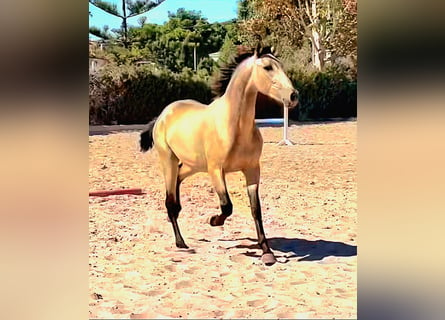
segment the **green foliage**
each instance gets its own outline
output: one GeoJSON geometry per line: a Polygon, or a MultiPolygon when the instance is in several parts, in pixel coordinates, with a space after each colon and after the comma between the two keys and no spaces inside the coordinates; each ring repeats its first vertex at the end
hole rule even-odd
{"type": "Polygon", "coordinates": [[[253,5],[254,7],[254,1],[250,0],[239,0],[238,2],[238,6],[237,10],[238,20],[243,21],[243,20],[247,20],[253,18],[254,14],[254,10],[253,5]]]}
{"type": "MultiPolygon", "coordinates": [[[[128,35],[128,29],[127,19],[145,13],[154,8],[166,0],[122,0],[122,12],[119,11],[116,4],[101,0],[89,0],[89,3],[106,12],[107,13],[122,19],[122,25],[120,29],[113,29],[112,31],[116,34],[114,40],[118,40],[121,41],[125,48],[128,48],[131,42],[128,35]]],[[[95,27],[90,27],[90,33],[103,39],[110,39],[110,37],[104,29],[103,33],[99,28],[95,27]]]]}
{"type": "Polygon", "coordinates": [[[175,13],[169,11],[168,14],[169,19],[168,24],[172,25],[175,28],[179,26],[181,26],[187,28],[191,28],[195,25],[200,21],[207,21],[207,19],[203,17],[201,11],[189,10],[187,10],[183,8],[179,8],[175,13]]]}
{"type": "Polygon", "coordinates": [[[105,52],[102,52],[102,57],[108,60],[114,65],[130,65],[135,64],[140,61],[153,60],[150,53],[148,49],[135,47],[125,48],[117,44],[110,43],[105,52]]]}
{"type": "Polygon", "coordinates": [[[165,106],[174,101],[182,99],[193,99],[208,104],[212,98],[208,83],[193,73],[190,69],[178,74],[153,66],[109,66],[97,74],[90,74],[90,124],[111,124],[116,123],[121,124],[146,123],[154,117],[158,116],[165,106]]]}
{"type": "Polygon", "coordinates": [[[118,17],[122,17],[119,12],[117,8],[117,4],[108,2],[107,1],[97,0],[89,0],[89,4],[90,3],[108,13],[118,17]]]}
{"type": "Polygon", "coordinates": [[[229,23],[225,25],[227,31],[225,37],[224,41],[221,48],[220,49],[220,56],[219,60],[223,62],[225,62],[229,60],[231,56],[237,53],[237,45],[239,45],[242,43],[239,39],[239,30],[236,24],[237,23],[229,23]]]}
{"type": "Polygon", "coordinates": [[[127,17],[132,17],[137,15],[142,14],[154,8],[166,0],[162,0],[151,1],[143,0],[136,0],[132,1],[130,0],[126,0],[125,2],[130,13],[127,17]]]}
{"type": "Polygon", "coordinates": [[[90,27],[89,28],[89,33],[98,37],[102,39],[107,40],[111,38],[110,34],[106,31],[108,31],[108,27],[106,26],[105,25],[103,29],[100,29],[94,26],[90,27]]]}
{"type": "Polygon", "coordinates": [[[298,107],[289,114],[292,119],[303,121],[310,120],[318,120],[332,118],[345,118],[357,116],[357,81],[349,76],[347,71],[339,67],[331,67],[323,72],[318,72],[306,73],[296,70],[290,70],[288,74],[295,87],[298,89],[300,98],[298,107]]]}
{"type": "MultiPolygon", "coordinates": [[[[153,66],[142,66],[123,65],[119,66],[107,66],[101,73],[90,75],[90,124],[121,124],[146,123],[161,112],[165,106],[174,101],[184,99],[194,99],[206,104],[210,103],[212,98],[209,82],[210,75],[203,69],[196,75],[191,68],[184,68],[181,73],[174,73],[166,69],[153,66]]],[[[300,94],[300,102],[297,108],[290,111],[290,119],[302,121],[332,118],[357,117],[357,109],[356,80],[350,78],[345,70],[337,67],[332,67],[323,72],[306,73],[295,69],[288,71],[288,75],[300,94]]],[[[260,109],[262,118],[276,117],[280,105],[260,109]]]]}
{"type": "Polygon", "coordinates": [[[215,71],[217,67],[217,63],[211,58],[210,57],[206,57],[206,58],[201,59],[197,67],[197,73],[201,78],[205,78],[208,79],[215,71]]]}
{"type": "Polygon", "coordinates": [[[175,72],[179,72],[185,67],[194,68],[194,51],[196,46],[197,62],[211,74],[213,66],[206,63],[200,63],[200,60],[207,58],[210,53],[219,51],[223,43],[227,30],[227,26],[219,23],[210,24],[207,19],[202,17],[201,13],[196,11],[191,11],[181,8],[175,13],[169,12],[169,21],[162,25],[146,24],[141,28],[132,28],[129,35],[134,47],[147,49],[148,51],[158,64],[162,65],[175,72]]]}

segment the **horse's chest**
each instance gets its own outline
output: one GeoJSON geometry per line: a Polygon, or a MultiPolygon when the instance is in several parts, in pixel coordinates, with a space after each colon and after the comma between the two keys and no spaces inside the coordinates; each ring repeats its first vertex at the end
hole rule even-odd
{"type": "Polygon", "coordinates": [[[251,167],[255,166],[258,162],[261,154],[262,146],[262,141],[258,141],[257,139],[252,139],[249,141],[235,141],[226,158],[225,165],[226,170],[231,171],[237,171],[242,169],[251,167]]]}

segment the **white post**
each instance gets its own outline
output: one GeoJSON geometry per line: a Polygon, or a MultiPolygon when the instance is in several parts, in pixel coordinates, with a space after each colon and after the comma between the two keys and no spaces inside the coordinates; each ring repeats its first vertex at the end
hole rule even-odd
{"type": "Polygon", "coordinates": [[[294,145],[294,143],[288,139],[288,129],[289,123],[288,108],[284,106],[284,110],[283,129],[283,139],[277,144],[280,145],[294,145]]]}
{"type": "Polygon", "coordinates": [[[285,141],[288,140],[288,108],[284,107],[284,113],[283,130],[283,138],[285,141]]]}

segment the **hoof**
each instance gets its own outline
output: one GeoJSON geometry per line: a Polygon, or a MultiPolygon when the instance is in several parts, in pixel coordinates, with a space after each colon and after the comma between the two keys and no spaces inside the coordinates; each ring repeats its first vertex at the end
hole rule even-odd
{"type": "Polygon", "coordinates": [[[219,215],[215,215],[210,218],[210,222],[209,220],[211,226],[222,226],[224,223],[224,219],[222,219],[219,215]]]}
{"type": "Polygon", "coordinates": [[[266,253],[262,255],[261,259],[264,264],[268,266],[270,266],[276,263],[276,259],[273,253],[266,253]]]}
{"type": "Polygon", "coordinates": [[[177,249],[178,248],[188,249],[189,247],[183,242],[177,242],[176,245],[177,249]]]}

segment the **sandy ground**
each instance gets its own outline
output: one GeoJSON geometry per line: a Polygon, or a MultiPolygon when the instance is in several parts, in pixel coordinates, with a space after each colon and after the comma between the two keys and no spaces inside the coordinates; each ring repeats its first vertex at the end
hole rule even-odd
{"type": "Polygon", "coordinates": [[[266,236],[279,262],[268,268],[259,259],[261,251],[256,244],[256,232],[250,212],[244,179],[240,172],[227,175],[228,188],[234,207],[233,214],[222,227],[211,227],[207,222],[210,216],[219,213],[218,198],[206,174],[198,174],[185,180],[181,189],[182,210],[179,219],[180,228],[189,250],[175,248],[173,232],[164,207],[164,189],[156,152],[139,153],[139,132],[123,132],[89,137],[89,191],[142,187],[147,194],[90,197],[89,232],[90,293],[89,302],[90,318],[317,318],[356,318],[357,225],[356,136],[356,121],[349,122],[292,125],[289,131],[293,146],[276,146],[282,135],[281,128],[261,128],[264,140],[260,193],[266,236]]]}

